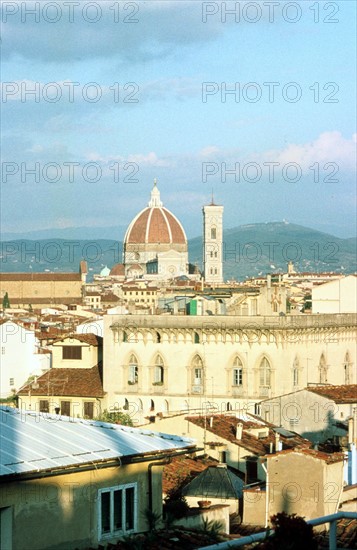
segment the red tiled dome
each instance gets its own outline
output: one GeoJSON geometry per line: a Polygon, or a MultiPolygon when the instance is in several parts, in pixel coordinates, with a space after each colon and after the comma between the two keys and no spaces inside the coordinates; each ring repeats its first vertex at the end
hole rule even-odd
{"type": "Polygon", "coordinates": [[[181,244],[185,245],[187,241],[183,227],[174,215],[168,210],[161,206],[149,206],[140,212],[134,219],[129,226],[124,239],[125,244],[153,244],[157,243],[166,244],[181,244]]]}

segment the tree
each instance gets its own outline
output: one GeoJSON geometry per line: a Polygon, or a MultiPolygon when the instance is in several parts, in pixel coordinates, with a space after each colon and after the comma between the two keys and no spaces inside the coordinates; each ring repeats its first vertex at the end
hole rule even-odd
{"type": "Polygon", "coordinates": [[[10,303],[8,295],[8,292],[6,292],[3,298],[2,305],[3,309],[7,309],[10,308],[10,303]]]}
{"type": "Polygon", "coordinates": [[[119,424],[127,426],[133,426],[133,422],[131,416],[128,414],[120,411],[110,412],[106,409],[94,420],[105,422],[119,424]]]}

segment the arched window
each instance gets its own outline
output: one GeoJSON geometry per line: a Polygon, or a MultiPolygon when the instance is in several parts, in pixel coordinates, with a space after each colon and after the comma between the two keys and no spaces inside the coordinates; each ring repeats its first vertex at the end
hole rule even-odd
{"type": "Polygon", "coordinates": [[[271,383],[271,366],[267,358],[265,357],[264,356],[260,363],[259,370],[259,380],[260,386],[265,387],[269,387],[270,389],[271,383]]]}
{"type": "Polygon", "coordinates": [[[161,343],[161,336],[159,332],[156,332],[156,341],[157,343],[161,343]]]}
{"type": "Polygon", "coordinates": [[[203,365],[201,357],[198,355],[196,355],[193,360],[192,363],[192,374],[193,384],[197,386],[202,386],[203,384],[203,365]]]}
{"type": "Polygon", "coordinates": [[[129,410],[129,402],[127,398],[125,398],[124,403],[123,410],[129,410]]]}
{"type": "Polygon", "coordinates": [[[226,406],[226,410],[228,411],[232,411],[232,404],[229,402],[227,402],[226,406]]]}
{"type": "Polygon", "coordinates": [[[322,353],[320,358],[319,367],[319,383],[327,383],[327,365],[325,357],[323,353],[322,353]]]}
{"type": "Polygon", "coordinates": [[[295,357],[293,365],[293,386],[298,386],[299,384],[299,361],[297,357],[295,357]]]}
{"type": "Polygon", "coordinates": [[[136,357],[135,354],[131,354],[129,361],[128,372],[128,383],[132,385],[137,384],[139,379],[138,374],[138,362],[136,357]]]}
{"type": "Polygon", "coordinates": [[[196,331],[194,334],[194,343],[196,344],[200,343],[200,338],[198,333],[196,331]]]}
{"type": "Polygon", "coordinates": [[[155,409],[155,404],[152,398],[150,401],[150,411],[154,411],[155,409]]]}
{"type": "Polygon", "coordinates": [[[349,352],[346,352],[343,365],[344,371],[344,383],[346,384],[350,384],[351,365],[352,365],[350,357],[349,352]]]}
{"type": "Polygon", "coordinates": [[[154,372],[154,378],[153,383],[159,385],[163,384],[164,382],[164,363],[162,357],[158,354],[155,361],[154,372]]]}
{"type": "Polygon", "coordinates": [[[216,227],[214,226],[212,227],[211,228],[211,239],[214,240],[217,238],[217,234],[216,227]]]}
{"type": "Polygon", "coordinates": [[[243,382],[243,364],[240,358],[238,356],[234,359],[233,363],[232,380],[232,384],[235,386],[242,386],[243,382]]]}

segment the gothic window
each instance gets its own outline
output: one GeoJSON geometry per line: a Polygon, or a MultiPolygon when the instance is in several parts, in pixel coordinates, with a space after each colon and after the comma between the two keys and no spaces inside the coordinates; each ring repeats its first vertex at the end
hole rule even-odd
{"type": "Polygon", "coordinates": [[[293,368],[293,386],[298,386],[299,384],[299,361],[297,357],[294,359],[293,368]]]}
{"type": "Polygon", "coordinates": [[[154,384],[163,384],[164,380],[164,364],[163,360],[159,354],[156,358],[155,362],[154,373],[154,384]]]}
{"type": "Polygon", "coordinates": [[[193,360],[192,363],[192,372],[193,384],[198,386],[202,386],[203,380],[203,365],[201,357],[198,355],[196,355],[193,360]]]}
{"type": "Polygon", "coordinates": [[[128,376],[128,383],[131,384],[137,384],[138,382],[138,362],[136,357],[133,353],[130,357],[129,361],[128,376]]]}
{"type": "Polygon", "coordinates": [[[233,377],[232,382],[234,386],[242,386],[243,382],[243,365],[241,360],[238,356],[234,359],[233,366],[233,373],[232,371],[233,377]]]}
{"type": "Polygon", "coordinates": [[[214,227],[211,227],[211,238],[212,240],[216,240],[217,236],[217,234],[216,227],[212,226],[214,227]]]}
{"type": "Polygon", "coordinates": [[[344,367],[344,383],[346,384],[350,384],[350,378],[351,366],[351,362],[349,352],[346,352],[344,360],[343,369],[344,367]]]}
{"type": "Polygon", "coordinates": [[[322,353],[320,358],[319,367],[319,383],[327,383],[327,365],[325,357],[323,353],[322,353]]]}
{"type": "Polygon", "coordinates": [[[194,334],[194,343],[197,344],[200,342],[200,338],[198,333],[196,331],[194,334]]]}
{"type": "Polygon", "coordinates": [[[271,366],[267,358],[263,357],[260,364],[259,369],[259,380],[260,386],[265,387],[270,387],[271,385],[271,366]]]}

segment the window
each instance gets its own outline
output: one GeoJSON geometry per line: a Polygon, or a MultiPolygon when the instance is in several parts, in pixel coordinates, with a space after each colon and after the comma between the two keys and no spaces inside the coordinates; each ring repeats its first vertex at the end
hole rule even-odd
{"type": "Polygon", "coordinates": [[[39,404],[40,412],[48,413],[49,411],[49,401],[47,400],[40,400],[39,404]]]}
{"type": "Polygon", "coordinates": [[[192,372],[193,384],[197,386],[201,386],[203,382],[203,365],[201,357],[198,355],[196,355],[193,360],[192,363],[192,372]]]}
{"type": "Polygon", "coordinates": [[[196,331],[194,334],[194,343],[197,344],[200,342],[200,338],[198,333],[196,331]]]}
{"type": "Polygon", "coordinates": [[[241,386],[243,383],[243,366],[242,362],[239,357],[236,357],[233,364],[233,385],[236,386],[241,386]]]}
{"type": "Polygon", "coordinates": [[[70,401],[61,401],[61,415],[68,416],[70,416],[70,401]]]}
{"type": "Polygon", "coordinates": [[[84,402],[83,411],[84,417],[86,418],[93,419],[94,415],[94,402],[84,402]]]}
{"type": "Polygon", "coordinates": [[[4,355],[5,355],[5,350],[6,352],[5,347],[6,346],[2,346],[1,349],[1,354],[4,355]]]}
{"type": "Polygon", "coordinates": [[[217,237],[216,227],[212,227],[211,230],[211,239],[215,240],[217,237]]]}
{"type": "Polygon", "coordinates": [[[9,384],[10,386],[14,386],[14,378],[10,378],[9,380],[9,384]]]}
{"type": "Polygon", "coordinates": [[[265,387],[270,387],[271,383],[271,367],[269,362],[267,358],[265,356],[260,363],[259,372],[259,380],[260,386],[265,387]]]}
{"type": "Polygon", "coordinates": [[[136,356],[132,354],[129,361],[128,380],[129,384],[134,384],[138,383],[138,364],[136,356]]]}
{"type": "Polygon", "coordinates": [[[297,357],[294,359],[293,368],[293,384],[294,386],[298,386],[299,384],[299,361],[297,357]]]}
{"type": "Polygon", "coordinates": [[[62,359],[65,360],[81,360],[82,358],[82,347],[80,346],[63,346],[62,349],[62,359]]]}
{"type": "Polygon", "coordinates": [[[133,532],[136,530],[137,504],[137,484],[127,484],[125,485],[99,490],[98,507],[98,539],[109,538],[121,534],[133,532]]]}
{"type": "Polygon", "coordinates": [[[352,364],[350,358],[349,352],[348,351],[345,355],[343,367],[344,367],[344,383],[346,384],[350,384],[350,378],[351,366],[352,364]]]}
{"type": "Polygon", "coordinates": [[[164,364],[162,359],[160,355],[158,355],[155,362],[154,375],[154,384],[163,384],[164,380],[164,364]]]}
{"type": "Polygon", "coordinates": [[[327,367],[326,360],[324,354],[322,354],[320,358],[319,367],[319,383],[327,383],[327,367]]]}

